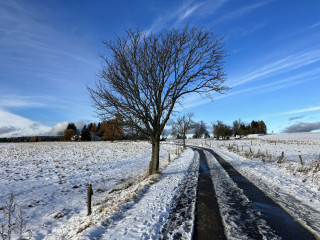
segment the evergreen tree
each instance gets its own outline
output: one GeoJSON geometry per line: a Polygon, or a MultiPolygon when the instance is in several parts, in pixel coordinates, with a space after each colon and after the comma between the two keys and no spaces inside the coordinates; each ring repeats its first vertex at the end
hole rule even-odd
{"type": "Polygon", "coordinates": [[[262,120],[258,122],[258,133],[263,134],[267,134],[267,127],[265,123],[264,124],[264,120],[263,122],[262,120]]]}
{"type": "Polygon", "coordinates": [[[250,133],[253,134],[257,134],[258,132],[259,127],[259,123],[256,121],[252,121],[250,127],[250,133]]]}
{"type": "Polygon", "coordinates": [[[74,123],[69,123],[66,129],[69,130],[70,129],[74,131],[76,133],[77,133],[77,129],[74,123]]]}
{"type": "Polygon", "coordinates": [[[200,138],[204,137],[206,132],[207,132],[207,128],[205,123],[202,121],[200,121],[199,131],[200,137],[200,138]]]}
{"type": "Polygon", "coordinates": [[[81,132],[81,141],[91,141],[91,137],[90,132],[86,125],[85,124],[81,132]]]}
{"type": "Polygon", "coordinates": [[[194,133],[193,138],[201,138],[200,129],[200,124],[199,123],[195,123],[194,126],[194,133]]]}

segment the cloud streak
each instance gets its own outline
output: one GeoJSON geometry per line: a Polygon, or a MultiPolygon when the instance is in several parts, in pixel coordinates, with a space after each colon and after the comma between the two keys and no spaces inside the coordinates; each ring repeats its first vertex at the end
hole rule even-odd
{"type": "Polygon", "coordinates": [[[33,79],[42,79],[42,81],[57,82],[70,82],[70,79],[78,79],[82,77],[79,73],[79,69],[95,68],[97,62],[83,46],[84,42],[70,33],[53,27],[49,22],[41,21],[47,17],[42,14],[40,7],[36,8],[22,1],[18,2],[14,1],[0,1],[0,31],[1,35],[0,42],[0,53],[2,56],[0,60],[0,67],[5,73],[9,72],[11,76],[20,74],[33,79]]]}
{"type": "Polygon", "coordinates": [[[316,106],[314,107],[310,107],[302,109],[293,110],[291,111],[284,112],[282,113],[286,115],[295,114],[303,113],[307,112],[318,111],[320,110],[320,106],[316,106]]]}
{"type": "Polygon", "coordinates": [[[149,29],[145,31],[145,34],[149,34],[152,32],[158,32],[162,30],[164,28],[168,26],[173,26],[180,23],[182,21],[191,16],[194,11],[202,5],[202,3],[194,4],[190,1],[179,7],[179,8],[172,11],[166,11],[166,13],[161,15],[154,21],[149,29]]]}
{"type": "MultiPolygon", "coordinates": [[[[270,83],[261,85],[255,87],[251,87],[235,91],[234,92],[231,88],[231,91],[226,93],[226,94],[219,95],[214,97],[214,100],[220,100],[229,97],[244,94],[258,94],[271,92],[291,87],[301,84],[305,82],[310,81],[317,79],[319,78],[317,77],[312,77],[306,78],[307,74],[303,74],[297,76],[270,83]],[[296,80],[298,81],[293,81],[296,80]]],[[[212,102],[211,99],[205,98],[202,97],[197,94],[187,98],[183,101],[183,107],[176,108],[179,110],[191,108],[199,106],[207,103],[212,102]]],[[[297,112],[292,112],[295,113],[299,113],[297,112]]],[[[284,114],[286,113],[281,113],[284,114]]]]}
{"type": "Polygon", "coordinates": [[[50,108],[55,108],[62,109],[66,107],[66,105],[71,101],[60,99],[62,98],[57,98],[53,96],[28,96],[9,94],[11,95],[1,95],[0,98],[0,109],[7,109],[20,108],[46,108],[50,105],[50,108]]]}
{"type": "Polygon", "coordinates": [[[305,51],[290,55],[274,62],[270,63],[265,66],[258,69],[248,74],[243,77],[231,81],[231,87],[233,87],[268,77],[285,72],[289,72],[300,68],[307,65],[320,61],[320,50],[316,49],[313,50],[305,51]]]}
{"type": "Polygon", "coordinates": [[[193,16],[197,16],[201,17],[206,16],[215,12],[230,0],[218,0],[212,1],[208,1],[188,1],[176,9],[172,11],[173,10],[167,10],[164,14],[160,14],[158,18],[154,21],[149,29],[145,31],[145,34],[149,34],[151,32],[160,32],[163,28],[176,26],[180,24],[187,19],[193,16]]]}
{"type": "Polygon", "coordinates": [[[35,97],[19,96],[10,95],[0,96],[0,108],[4,108],[21,107],[25,108],[26,107],[45,107],[46,105],[46,104],[40,101],[35,101],[35,97]]]}
{"type": "Polygon", "coordinates": [[[217,19],[217,20],[212,23],[213,25],[226,21],[236,19],[248,14],[253,11],[266,5],[274,1],[274,0],[270,1],[259,2],[254,4],[248,5],[239,9],[233,11],[217,19]]]}
{"type": "Polygon", "coordinates": [[[304,118],[304,116],[295,116],[297,117],[293,117],[289,119],[291,121],[304,118]]]}

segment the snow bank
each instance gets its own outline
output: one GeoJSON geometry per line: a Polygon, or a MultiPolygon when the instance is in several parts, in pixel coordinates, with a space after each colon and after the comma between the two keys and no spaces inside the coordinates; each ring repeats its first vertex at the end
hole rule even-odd
{"type": "Polygon", "coordinates": [[[92,239],[96,238],[105,239],[158,239],[162,228],[168,218],[171,208],[173,202],[181,184],[183,184],[185,178],[191,165],[194,160],[194,152],[188,149],[183,152],[179,158],[175,160],[165,169],[163,171],[157,182],[150,186],[145,193],[144,192],[136,203],[132,202],[125,206],[129,209],[124,210],[119,216],[112,219],[112,221],[107,224],[100,223],[102,224],[99,226],[93,227],[87,230],[81,235],[81,239],[92,239]]]}

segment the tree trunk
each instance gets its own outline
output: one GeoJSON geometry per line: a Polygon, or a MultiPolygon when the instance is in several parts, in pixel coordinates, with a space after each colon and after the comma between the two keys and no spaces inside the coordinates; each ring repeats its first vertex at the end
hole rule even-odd
{"type": "Polygon", "coordinates": [[[185,144],[186,140],[186,136],[184,136],[183,139],[183,148],[186,149],[186,142],[185,144]]]}
{"type": "Polygon", "coordinates": [[[159,161],[160,143],[160,137],[152,140],[152,153],[151,160],[149,164],[149,175],[151,175],[157,173],[159,169],[159,161]]]}

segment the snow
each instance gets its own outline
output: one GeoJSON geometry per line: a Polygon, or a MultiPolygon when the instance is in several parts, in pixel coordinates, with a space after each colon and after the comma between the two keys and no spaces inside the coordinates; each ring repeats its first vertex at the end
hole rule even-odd
{"type": "Polygon", "coordinates": [[[101,239],[158,239],[162,227],[168,218],[172,204],[180,185],[182,185],[186,176],[186,171],[191,165],[194,160],[194,154],[192,150],[189,149],[181,154],[180,158],[176,160],[165,169],[158,180],[158,182],[150,186],[148,190],[140,201],[131,208],[119,222],[120,223],[113,222],[116,226],[108,228],[101,239]]]}
{"type": "Polygon", "coordinates": [[[249,200],[243,193],[243,190],[238,187],[237,184],[232,181],[228,174],[212,155],[205,151],[206,156],[208,165],[210,170],[215,189],[220,210],[225,228],[225,232],[228,239],[249,239],[253,236],[247,236],[246,229],[251,225],[250,223],[254,221],[257,227],[256,237],[263,237],[263,239],[279,239],[279,237],[273,233],[272,229],[267,225],[266,221],[261,218],[260,212],[256,211],[253,205],[249,200]],[[242,210],[243,211],[235,210],[234,206],[241,206],[242,210]]]}
{"type": "MultiPolygon", "coordinates": [[[[0,144],[0,206],[4,206],[11,192],[13,192],[16,204],[22,206],[27,223],[27,228],[31,230],[33,239],[53,239],[67,237],[75,239],[79,236],[92,236],[101,234],[98,227],[90,227],[96,224],[107,225],[107,220],[115,225],[112,221],[119,221],[118,215],[122,215],[121,208],[130,208],[137,204],[133,199],[139,200],[148,196],[146,192],[151,184],[160,179],[143,178],[151,156],[151,144],[147,142],[60,142],[44,143],[0,144]],[[94,192],[93,199],[93,213],[88,219],[86,209],[86,191],[88,182],[92,184],[94,192]]],[[[161,144],[160,159],[160,170],[166,174],[160,178],[166,185],[158,186],[157,193],[149,197],[149,201],[154,202],[163,196],[162,191],[167,190],[169,194],[166,199],[165,206],[149,205],[156,210],[156,214],[164,211],[157,219],[153,220],[150,224],[160,221],[164,221],[168,213],[175,189],[181,182],[190,162],[192,157],[179,161],[174,161],[166,168],[168,164],[168,154],[170,154],[171,160],[175,158],[176,146],[171,144],[161,144]],[[182,170],[179,175],[174,169],[182,170]]],[[[191,155],[190,150],[182,154],[191,155]]],[[[0,211],[0,222],[2,216],[0,211]]]]}
{"type": "Polygon", "coordinates": [[[268,140],[285,140],[302,141],[306,141],[320,142],[320,132],[311,132],[307,133],[288,133],[276,134],[264,135],[258,136],[260,135],[253,136],[256,138],[268,140]]]}
{"type": "MultiPolygon", "coordinates": [[[[181,197],[187,193],[195,198],[195,191],[199,156],[190,149],[184,150],[179,157],[175,142],[161,144],[160,161],[160,175],[144,177],[151,155],[151,143],[142,142],[82,142],[20,143],[0,144],[0,223],[2,219],[2,209],[12,191],[18,208],[22,205],[27,224],[27,228],[31,230],[30,239],[156,239],[160,238],[175,239],[174,234],[167,225],[176,217],[171,215],[181,197]],[[86,201],[87,186],[90,182],[93,186],[92,215],[87,217],[86,201]],[[167,162],[169,153],[171,162],[167,162]]],[[[320,140],[320,133],[308,133],[306,134],[283,134],[259,136],[251,136],[247,139],[223,141],[198,139],[189,139],[187,143],[213,149],[234,167],[239,172],[269,196],[299,222],[320,238],[320,154],[319,150],[320,140]]],[[[255,211],[242,191],[232,181],[211,154],[207,156],[227,236],[232,239],[245,239],[244,225],[239,224],[240,215],[230,211],[229,205],[240,203],[247,209],[247,216],[258,221],[258,231],[268,239],[277,238],[259,216],[259,212],[255,211]]],[[[194,201],[184,198],[181,202],[189,202],[192,206],[188,209],[181,209],[189,214],[186,223],[175,231],[185,239],[191,239],[193,228],[194,201]]],[[[27,232],[24,236],[29,237],[27,232]]]]}
{"type": "MultiPolygon", "coordinates": [[[[244,176],[269,196],[299,222],[320,238],[320,156],[319,148],[320,142],[320,133],[296,133],[294,134],[283,134],[259,136],[255,136],[249,139],[224,141],[220,140],[188,140],[188,143],[202,146],[210,148],[214,150],[244,176]],[[298,156],[301,155],[303,166],[301,163],[298,156]],[[282,159],[282,152],[285,154],[282,159]]],[[[232,226],[232,223],[226,223],[227,227],[232,226]]],[[[219,178],[215,180],[219,182],[219,178]]]]}

